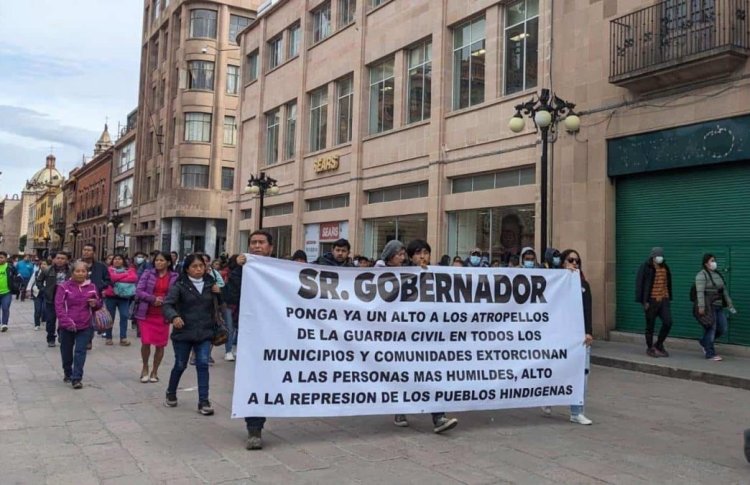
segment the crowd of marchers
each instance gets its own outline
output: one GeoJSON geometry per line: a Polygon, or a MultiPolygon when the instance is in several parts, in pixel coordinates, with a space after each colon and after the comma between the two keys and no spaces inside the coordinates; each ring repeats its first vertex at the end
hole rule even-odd
{"type": "MultiPolygon", "coordinates": [[[[198,412],[206,416],[214,413],[209,397],[209,366],[214,363],[212,352],[216,330],[220,325],[228,334],[224,348],[224,360],[234,362],[242,287],[242,268],[246,261],[246,255],[223,256],[213,261],[207,254],[193,253],[180,260],[179,254],[155,251],[148,255],[138,252],[131,258],[119,254],[108,256],[104,262],[95,260],[96,248],[87,243],[78,259],[61,250],[45,261],[29,257],[11,257],[0,251],[0,332],[8,332],[12,299],[33,298],[35,330],[45,329],[48,347],[55,348],[59,342],[64,381],[81,390],[87,352],[94,346],[94,313],[105,307],[115,324],[101,334],[105,346],[114,345],[113,331],[119,332],[119,346],[129,346],[128,328],[135,328],[141,344],[142,369],[139,378],[142,383],[159,383],[159,366],[170,337],[175,356],[166,391],[165,407],[178,406],[177,389],[181,376],[189,365],[195,365],[198,383],[198,412]]],[[[647,353],[654,357],[669,357],[665,344],[671,325],[670,301],[672,297],[671,273],[662,248],[655,248],[639,269],[636,284],[636,301],[643,305],[646,321],[647,353]],[[663,322],[657,340],[653,341],[657,316],[663,322]]],[[[706,253],[692,291],[695,318],[704,326],[704,336],[699,340],[706,358],[719,362],[713,342],[726,331],[727,322],[724,310],[735,311],[714,256],[706,253]]],[[[432,249],[426,241],[418,239],[405,244],[397,240],[387,241],[376,261],[360,256],[351,256],[351,244],[344,238],[334,243],[331,251],[320,256],[313,264],[343,267],[392,267],[413,266],[425,268],[432,263],[432,249]]],[[[572,249],[546,248],[541,262],[533,248],[527,247],[509,264],[513,267],[573,270],[580,278],[586,353],[585,372],[588,377],[592,327],[592,293],[583,271],[580,253],[572,249]]],[[[501,263],[490,259],[476,248],[466,258],[441,256],[439,266],[496,267],[501,263]]],[[[272,234],[259,229],[250,235],[248,253],[269,258],[274,252],[272,234]]],[[[262,449],[262,432],[266,418],[248,416],[245,420],[248,433],[246,449],[262,449]]],[[[432,413],[434,433],[441,433],[457,427],[458,420],[441,413],[432,413]]],[[[570,406],[570,422],[588,425],[593,422],[584,415],[584,406],[570,406]]],[[[304,251],[296,251],[291,259],[301,263],[309,263],[304,251]]],[[[395,426],[406,427],[410,424],[405,415],[395,415],[395,426]]],[[[549,415],[552,409],[545,407],[542,413],[549,415]]]]}

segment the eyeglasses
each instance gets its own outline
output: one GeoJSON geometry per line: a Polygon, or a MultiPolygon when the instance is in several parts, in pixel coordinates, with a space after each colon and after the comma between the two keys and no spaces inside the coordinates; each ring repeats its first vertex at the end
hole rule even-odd
{"type": "Polygon", "coordinates": [[[566,259],[566,261],[571,264],[575,264],[580,265],[580,259],[574,258],[570,258],[566,259]]]}

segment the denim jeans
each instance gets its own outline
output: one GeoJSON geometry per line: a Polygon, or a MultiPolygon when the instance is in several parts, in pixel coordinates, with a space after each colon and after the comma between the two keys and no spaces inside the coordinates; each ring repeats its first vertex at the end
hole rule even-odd
{"type": "Polygon", "coordinates": [[[167,394],[176,394],[177,389],[181,377],[188,365],[190,355],[193,350],[195,354],[195,365],[198,383],[198,390],[199,402],[209,401],[209,364],[208,360],[211,347],[211,340],[199,342],[180,341],[172,340],[175,357],[175,363],[170,375],[167,394]]]}
{"type": "MultiPolygon", "coordinates": [[[[590,370],[590,362],[591,346],[586,346],[585,369],[584,392],[584,402],[587,391],[588,382],[588,378],[590,370]]],[[[584,405],[571,405],[570,410],[571,416],[575,416],[584,413],[584,405]]]]}
{"type": "MultiPolygon", "coordinates": [[[[116,311],[119,311],[120,318],[119,323],[119,331],[120,339],[126,339],[127,335],[129,315],[130,300],[125,298],[110,297],[105,299],[104,303],[113,320],[113,329],[116,318],[116,311]]],[[[105,332],[106,339],[111,340],[113,331],[110,329],[105,332]]]]}
{"type": "Polygon", "coordinates": [[[233,348],[234,340],[235,327],[233,319],[233,311],[229,308],[225,308],[223,312],[223,316],[225,325],[228,331],[228,337],[227,341],[225,345],[225,352],[231,352],[233,348]]]}
{"type": "Polygon", "coordinates": [[[56,326],[57,320],[55,308],[54,303],[52,303],[45,301],[45,313],[46,321],[45,325],[47,333],[47,343],[54,343],[56,339],[56,326]]]}
{"type": "Polygon", "coordinates": [[[40,293],[38,296],[33,299],[34,303],[34,326],[38,328],[41,324],[42,320],[45,320],[44,316],[45,312],[45,301],[44,294],[40,293]]]}
{"type": "Polygon", "coordinates": [[[13,295],[10,292],[0,296],[0,312],[2,313],[0,321],[0,324],[7,325],[9,320],[10,310],[13,295]]]}
{"type": "Polygon", "coordinates": [[[61,341],[60,349],[61,353],[64,375],[74,381],[78,381],[82,380],[85,361],[87,352],[86,348],[93,330],[92,327],[84,330],[80,330],[75,332],[62,329],[59,330],[61,341]]]}
{"type": "Polygon", "coordinates": [[[719,338],[727,332],[728,324],[726,316],[722,307],[716,306],[710,306],[712,307],[706,311],[714,311],[714,324],[708,328],[704,328],[704,334],[700,341],[701,346],[705,349],[705,357],[708,359],[713,358],[716,354],[714,343],[719,338]]]}

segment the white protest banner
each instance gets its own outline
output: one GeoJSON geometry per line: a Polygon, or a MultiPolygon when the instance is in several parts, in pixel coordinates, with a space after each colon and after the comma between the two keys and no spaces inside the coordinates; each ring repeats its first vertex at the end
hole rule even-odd
{"type": "Polygon", "coordinates": [[[243,275],[232,416],[294,417],[416,413],[582,404],[585,360],[583,312],[579,274],[565,270],[442,267],[348,268],[309,265],[249,255],[243,275]]]}

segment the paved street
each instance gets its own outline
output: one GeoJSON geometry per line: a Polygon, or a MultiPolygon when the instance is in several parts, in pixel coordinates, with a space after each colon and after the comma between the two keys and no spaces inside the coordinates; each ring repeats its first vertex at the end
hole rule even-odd
{"type": "Polygon", "coordinates": [[[105,347],[98,337],[85,365],[84,389],[76,392],[62,382],[59,348],[47,349],[43,332],[33,332],[30,303],[13,302],[10,331],[0,335],[0,386],[0,467],[2,484],[84,484],[319,483],[410,483],[429,484],[530,483],[608,483],[713,484],[750,483],[750,468],[741,451],[741,429],[750,426],[749,391],[601,367],[593,367],[587,414],[596,423],[590,427],[569,424],[566,409],[557,409],[553,418],[544,418],[536,409],[458,414],[460,426],[446,435],[433,435],[428,416],[412,416],[410,428],[394,428],[389,416],[313,419],[271,420],[264,435],[266,448],[256,453],[244,450],[244,422],[229,419],[233,366],[216,351],[217,364],[211,368],[211,397],[218,414],[209,418],[196,414],[195,371],[185,372],[176,410],[161,405],[172,360],[170,349],[160,372],[161,384],[141,384],[138,380],[140,368],[139,344],[127,348],[105,347]]]}

